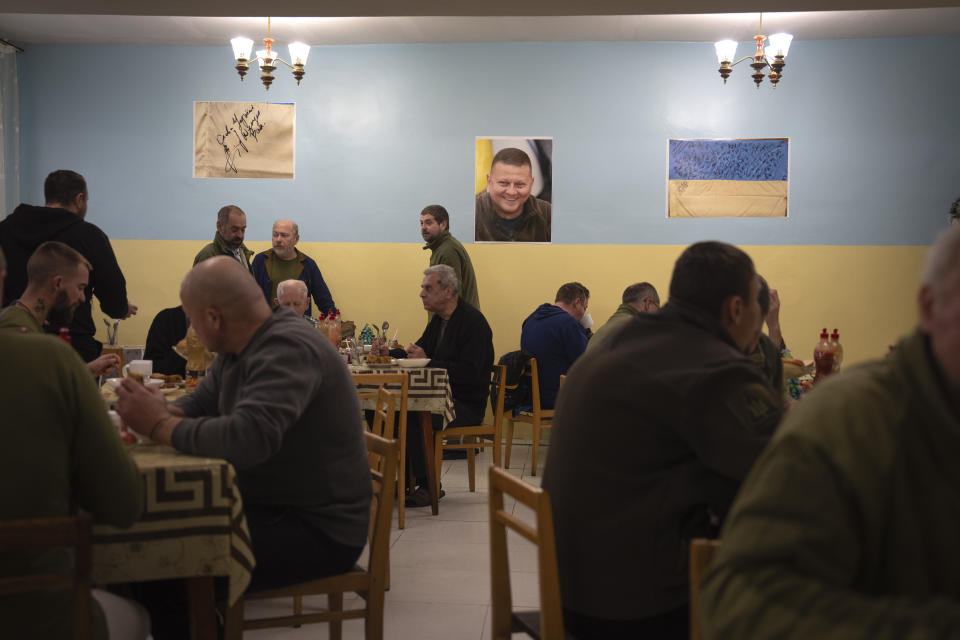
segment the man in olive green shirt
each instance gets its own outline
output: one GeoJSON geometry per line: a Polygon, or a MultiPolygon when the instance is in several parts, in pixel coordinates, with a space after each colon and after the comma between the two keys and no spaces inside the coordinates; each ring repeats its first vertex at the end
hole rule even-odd
{"type": "Polygon", "coordinates": [[[919,296],[919,328],[883,360],[868,363],[827,379],[791,408],[779,432],[747,478],[726,522],[718,556],[701,589],[701,618],[706,638],[794,638],[888,640],[960,637],[960,499],[960,239],[960,227],[953,226],[940,237],[928,255],[919,296]]]}
{"type": "Polygon", "coordinates": [[[602,327],[596,331],[587,346],[587,351],[614,333],[632,318],[645,313],[656,313],[660,307],[659,295],[653,285],[647,282],[642,282],[627,286],[622,295],[622,303],[614,313],[602,327]]]}
{"type": "Polygon", "coordinates": [[[217,229],[213,242],[206,245],[196,256],[193,264],[195,265],[207,259],[221,255],[231,256],[237,260],[249,271],[251,270],[250,260],[254,253],[245,246],[244,241],[245,231],[247,223],[244,211],[235,205],[227,205],[218,210],[217,229]]]}
{"type": "MultiPolygon", "coordinates": [[[[0,330],[0,351],[3,355],[3,365],[0,369],[0,404],[3,415],[0,428],[0,521],[72,515],[78,506],[91,514],[94,522],[129,527],[141,513],[143,489],[140,473],[125,451],[94,384],[78,354],[63,341],[42,334],[0,330]]],[[[72,638],[72,593],[59,591],[3,597],[0,601],[0,633],[6,638],[72,638]]],[[[43,552],[0,553],[0,578],[42,571],[69,572],[74,562],[66,549],[43,552]]],[[[107,637],[103,612],[95,600],[91,605],[92,637],[99,639],[107,637]]],[[[5,275],[5,261],[0,251],[0,293],[5,275]]]]}
{"type": "MultiPolygon", "coordinates": [[[[90,263],[80,253],[63,243],[56,241],[49,241],[40,245],[29,258],[26,266],[27,286],[21,297],[0,313],[0,329],[11,329],[24,333],[31,332],[42,333],[45,324],[55,327],[69,327],[75,310],[83,303],[91,269],[90,263]]],[[[119,366],[121,360],[114,354],[104,354],[86,364],[92,376],[100,376],[119,366]]]]}
{"type": "Polygon", "coordinates": [[[454,269],[460,284],[460,299],[467,302],[476,309],[480,310],[477,282],[471,260],[462,244],[449,233],[449,214],[442,205],[429,205],[422,210],[420,217],[421,235],[427,244],[422,249],[431,249],[430,266],[444,264],[454,269]]]}

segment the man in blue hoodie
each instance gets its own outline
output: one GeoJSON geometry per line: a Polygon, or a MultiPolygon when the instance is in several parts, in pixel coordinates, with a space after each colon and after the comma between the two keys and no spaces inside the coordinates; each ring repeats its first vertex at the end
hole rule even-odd
{"type": "Polygon", "coordinates": [[[578,282],[570,282],[561,286],[557,292],[554,304],[542,303],[522,324],[521,349],[533,355],[537,361],[539,377],[541,409],[553,409],[559,388],[560,375],[565,375],[576,359],[585,352],[588,341],[586,331],[580,323],[588,308],[589,290],[578,282]]]}

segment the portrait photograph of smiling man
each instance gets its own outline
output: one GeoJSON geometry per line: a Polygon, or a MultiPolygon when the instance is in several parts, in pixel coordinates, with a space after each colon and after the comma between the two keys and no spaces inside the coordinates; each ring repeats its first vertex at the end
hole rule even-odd
{"type": "Polygon", "coordinates": [[[552,138],[478,138],[476,142],[477,174],[477,188],[475,208],[475,242],[551,242],[552,138]]]}

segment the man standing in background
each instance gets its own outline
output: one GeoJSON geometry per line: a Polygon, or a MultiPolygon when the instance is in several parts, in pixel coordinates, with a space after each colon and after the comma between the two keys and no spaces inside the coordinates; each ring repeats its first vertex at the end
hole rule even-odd
{"type": "MultiPolygon", "coordinates": [[[[44,185],[45,207],[21,204],[5,219],[0,222],[0,245],[8,258],[8,280],[3,302],[3,307],[19,298],[27,287],[27,261],[39,245],[49,240],[57,240],[78,251],[91,265],[88,285],[84,292],[84,301],[77,307],[69,327],[72,345],[85,361],[89,362],[100,356],[102,344],[95,339],[96,329],[92,317],[91,296],[97,296],[102,312],[112,318],[121,319],[136,314],[137,306],[128,303],[125,281],[108,238],[97,226],[85,220],[89,198],[86,182],[82,175],[70,170],[59,170],[48,174],[44,185]]],[[[54,326],[48,329],[55,332],[61,328],[54,326]]]]}
{"type": "MultiPolygon", "coordinates": [[[[286,280],[300,280],[305,284],[308,292],[313,298],[322,314],[335,310],[335,305],[329,290],[315,261],[295,248],[299,240],[299,226],[291,220],[279,220],[274,223],[272,233],[272,248],[257,255],[253,260],[252,273],[263,291],[266,301],[275,309],[278,305],[278,284],[286,280]]],[[[301,311],[301,315],[313,315],[308,295],[305,312],[301,311]]]]}
{"type": "Polygon", "coordinates": [[[460,299],[468,303],[476,309],[480,310],[477,283],[471,260],[463,245],[449,233],[449,216],[447,211],[442,205],[429,205],[423,209],[420,215],[421,234],[426,244],[423,249],[431,249],[430,266],[441,264],[447,265],[454,269],[460,285],[460,299]]]}
{"type": "Polygon", "coordinates": [[[205,246],[195,257],[194,265],[215,256],[224,255],[234,257],[250,272],[250,260],[254,252],[248,249],[243,242],[247,223],[245,212],[235,205],[225,205],[218,212],[215,237],[213,241],[205,246]]]}

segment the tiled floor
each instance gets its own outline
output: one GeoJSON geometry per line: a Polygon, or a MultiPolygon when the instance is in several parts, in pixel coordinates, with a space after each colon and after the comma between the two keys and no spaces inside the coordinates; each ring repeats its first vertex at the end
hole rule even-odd
{"type": "MultiPolygon", "coordinates": [[[[466,460],[444,461],[442,481],[446,495],[440,502],[439,516],[431,516],[429,508],[407,509],[405,530],[396,529],[396,516],[391,541],[391,589],[386,593],[384,635],[387,640],[479,640],[490,637],[490,578],[487,473],[493,455],[486,450],[478,457],[476,493],[469,493],[466,460]]],[[[537,561],[534,546],[518,535],[508,536],[513,601],[516,607],[538,608],[537,561]]],[[[327,638],[327,624],[316,624],[294,629],[275,629],[246,632],[244,639],[323,640],[327,638]]],[[[537,476],[530,476],[528,446],[514,444],[511,473],[538,487],[548,448],[540,446],[537,476]]],[[[281,614],[290,607],[290,600],[249,602],[246,613],[247,618],[281,614]]],[[[362,639],[364,624],[359,620],[344,622],[344,640],[362,639]]],[[[532,511],[508,499],[504,507],[513,508],[517,517],[533,523],[532,511]]],[[[325,598],[305,599],[305,607],[326,608],[325,598]]]]}

